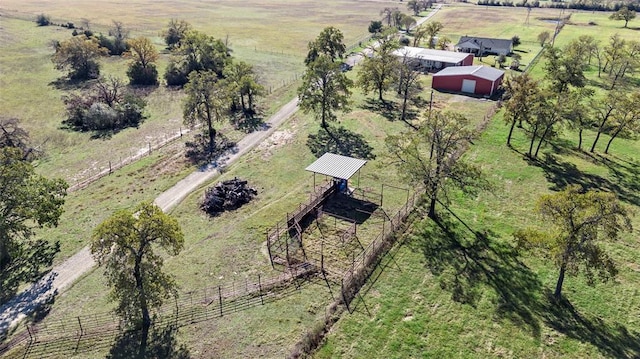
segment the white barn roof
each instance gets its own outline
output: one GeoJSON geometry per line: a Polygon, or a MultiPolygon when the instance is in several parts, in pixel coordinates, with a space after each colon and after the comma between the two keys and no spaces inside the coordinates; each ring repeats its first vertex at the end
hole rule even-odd
{"type": "Polygon", "coordinates": [[[494,81],[500,78],[504,73],[504,71],[496,69],[492,67],[478,65],[476,66],[466,66],[448,67],[433,75],[436,76],[449,76],[468,75],[472,75],[484,79],[491,81],[494,81]]]}
{"type": "Polygon", "coordinates": [[[355,158],[330,153],[326,153],[323,155],[305,169],[308,171],[333,177],[347,180],[353,176],[361,167],[365,165],[367,161],[355,158]]]}
{"type": "Polygon", "coordinates": [[[470,54],[465,53],[431,49],[416,47],[406,46],[393,52],[394,55],[402,57],[406,56],[410,58],[435,61],[439,62],[450,63],[457,63],[463,61],[470,54]]]}

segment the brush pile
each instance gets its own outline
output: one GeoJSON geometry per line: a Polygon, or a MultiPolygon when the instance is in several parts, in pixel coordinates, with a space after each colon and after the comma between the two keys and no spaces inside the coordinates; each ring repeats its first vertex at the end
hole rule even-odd
{"type": "Polygon", "coordinates": [[[200,207],[204,211],[210,215],[215,216],[224,211],[230,210],[234,210],[249,202],[257,195],[257,191],[254,188],[247,186],[247,181],[234,178],[234,179],[218,183],[213,187],[208,188],[205,192],[204,199],[200,207]]]}

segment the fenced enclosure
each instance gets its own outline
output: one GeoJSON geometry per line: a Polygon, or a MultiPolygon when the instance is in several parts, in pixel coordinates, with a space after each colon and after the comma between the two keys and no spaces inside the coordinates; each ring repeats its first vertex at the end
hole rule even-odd
{"type": "MultiPolygon", "coordinates": [[[[394,238],[415,204],[416,195],[407,193],[406,201],[393,216],[389,216],[382,206],[384,198],[382,191],[377,193],[369,189],[356,189],[349,195],[338,193],[332,182],[315,187],[308,200],[286,215],[286,219],[267,232],[267,245],[272,265],[279,270],[266,275],[262,274],[183,293],[157,310],[153,322],[154,327],[172,326],[179,327],[220,318],[250,308],[261,306],[287,296],[312,283],[327,287],[332,297],[345,305],[349,311],[351,302],[376,265],[379,258],[392,246],[394,238]]],[[[103,351],[109,349],[117,336],[129,329],[129,325],[109,311],[91,315],[65,318],[57,321],[27,324],[25,328],[0,346],[0,356],[10,358],[37,358],[60,357],[103,351]]]]}
{"type": "MultiPolygon", "coordinates": [[[[313,282],[317,269],[309,264],[289,267],[286,271],[263,275],[259,274],[251,278],[223,283],[218,285],[181,293],[175,300],[169,301],[155,312],[154,327],[162,327],[168,325],[180,327],[204,321],[217,319],[246,309],[264,305],[289,295],[313,282]]],[[[127,324],[109,311],[85,316],[72,317],[45,323],[27,324],[23,330],[8,341],[0,346],[0,356],[10,358],[37,358],[60,357],[94,352],[107,349],[113,344],[114,338],[128,328],[127,324]]]]}

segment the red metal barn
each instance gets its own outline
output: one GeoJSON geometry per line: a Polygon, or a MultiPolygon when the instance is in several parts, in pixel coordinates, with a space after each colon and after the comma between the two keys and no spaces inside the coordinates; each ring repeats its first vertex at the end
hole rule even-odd
{"type": "Polygon", "coordinates": [[[459,66],[457,67],[448,67],[433,75],[432,88],[438,90],[467,93],[479,95],[490,96],[499,88],[504,76],[504,71],[492,67],[482,66],[459,66]]]}

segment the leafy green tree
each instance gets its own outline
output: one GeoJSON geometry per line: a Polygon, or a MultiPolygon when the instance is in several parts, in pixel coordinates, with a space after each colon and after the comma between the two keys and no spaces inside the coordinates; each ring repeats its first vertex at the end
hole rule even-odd
{"type": "Polygon", "coordinates": [[[308,64],[302,79],[302,85],[298,88],[299,106],[306,113],[313,112],[316,118],[321,121],[321,127],[328,131],[328,122],[337,120],[335,112],[339,110],[344,112],[349,111],[349,103],[350,89],[354,83],[341,71],[339,64],[333,62],[329,56],[324,55],[317,58],[312,62],[308,64]]]}
{"type": "Polygon", "coordinates": [[[627,6],[623,6],[616,12],[612,14],[609,18],[613,20],[624,20],[625,22],[624,28],[627,28],[628,24],[628,22],[636,17],[636,14],[634,10],[630,10],[627,6]]]}
{"type": "Polygon", "coordinates": [[[389,136],[385,139],[385,143],[390,155],[390,160],[396,167],[399,175],[411,184],[422,187],[429,203],[428,214],[429,218],[437,219],[436,206],[438,201],[445,203],[449,200],[449,193],[454,187],[468,194],[474,194],[478,189],[488,188],[488,184],[478,167],[466,162],[461,156],[463,151],[476,136],[473,130],[468,129],[469,121],[463,116],[457,113],[433,111],[424,121],[418,130],[389,136]]]}
{"type": "Polygon", "coordinates": [[[544,31],[540,33],[539,33],[537,37],[538,41],[542,47],[550,40],[551,36],[550,32],[548,31],[544,31]]]}
{"type": "Polygon", "coordinates": [[[522,59],[521,55],[517,53],[512,53],[510,57],[511,57],[512,61],[509,67],[510,69],[514,70],[519,71],[520,64],[520,60],[522,59]]]}
{"type": "Polygon", "coordinates": [[[117,304],[115,312],[141,332],[141,340],[137,358],[144,358],[147,347],[148,334],[151,324],[151,310],[160,306],[167,298],[177,295],[175,280],[163,271],[163,257],[156,252],[156,248],[161,248],[171,255],[176,255],[183,249],[184,237],[177,221],[165,213],[157,206],[147,201],[131,210],[119,210],[99,225],[94,231],[91,244],[91,253],[100,266],[106,267],[104,274],[111,289],[109,298],[117,304]]]}
{"type": "Polygon", "coordinates": [[[376,47],[372,47],[372,56],[364,58],[359,70],[358,75],[357,83],[367,95],[371,91],[377,91],[379,101],[384,104],[383,93],[390,88],[392,84],[396,82],[397,71],[399,64],[398,57],[393,53],[399,46],[398,42],[389,34],[385,34],[378,42],[376,47]]]}
{"type": "Polygon", "coordinates": [[[183,20],[171,19],[166,30],[162,33],[166,44],[168,48],[172,50],[177,48],[181,45],[181,41],[185,38],[188,32],[192,29],[191,25],[187,22],[183,20]]]}
{"type": "Polygon", "coordinates": [[[546,61],[544,68],[546,72],[545,77],[551,84],[551,89],[556,95],[560,96],[569,90],[569,86],[578,87],[584,87],[586,80],[584,73],[584,62],[578,57],[571,56],[571,53],[554,47],[546,50],[544,54],[546,61]]]}
{"type": "Polygon", "coordinates": [[[223,75],[224,68],[231,63],[230,49],[221,40],[197,31],[189,31],[181,41],[179,47],[174,51],[177,55],[177,59],[172,60],[165,74],[165,78],[168,84],[182,86],[187,82],[181,82],[188,79],[189,74],[194,71],[214,71],[220,79],[223,75]],[[172,77],[172,71],[176,71],[178,76],[172,77]],[[173,79],[177,81],[170,81],[173,79]]]}
{"type": "Polygon", "coordinates": [[[371,21],[371,22],[368,28],[368,32],[375,35],[379,34],[383,29],[383,25],[381,21],[371,21]]]}
{"type": "Polygon", "coordinates": [[[42,273],[42,269],[51,265],[55,255],[59,250],[59,242],[51,243],[44,239],[35,238],[34,229],[44,227],[56,227],[63,210],[64,198],[66,194],[67,184],[61,179],[50,180],[36,173],[33,165],[24,159],[24,152],[19,148],[11,146],[0,147],[0,207],[0,302],[4,302],[14,294],[21,283],[37,281],[42,273]]]}
{"type": "Polygon", "coordinates": [[[404,28],[407,34],[410,34],[411,28],[412,26],[416,25],[416,21],[412,16],[405,14],[401,14],[400,21],[399,19],[399,24],[404,28]]]}
{"type": "Polygon", "coordinates": [[[329,26],[322,30],[322,31],[314,41],[308,44],[308,53],[305,59],[305,65],[308,65],[322,55],[327,56],[333,61],[343,56],[346,51],[346,47],[344,44],[344,37],[341,31],[335,27],[329,26]]]}
{"type": "Polygon", "coordinates": [[[603,51],[603,55],[605,62],[601,72],[611,72],[611,67],[618,62],[620,58],[624,57],[624,50],[626,46],[626,40],[620,37],[620,35],[616,33],[610,37],[610,40],[607,46],[605,46],[603,51]]]}
{"type": "Polygon", "coordinates": [[[412,46],[414,47],[418,47],[426,35],[427,37],[427,27],[423,24],[413,29],[413,37],[412,46]]]}
{"type": "Polygon", "coordinates": [[[502,54],[500,54],[495,60],[499,67],[499,68],[503,68],[505,63],[506,63],[506,55],[502,54]]]}
{"type": "Polygon", "coordinates": [[[511,140],[514,129],[517,123],[521,128],[523,123],[530,123],[534,115],[534,107],[536,106],[541,95],[541,90],[539,82],[533,79],[529,74],[525,73],[520,76],[507,78],[503,86],[505,90],[505,100],[503,105],[505,109],[504,119],[506,123],[510,125],[510,129],[507,139],[507,145],[511,147],[511,140]]]}
{"type": "Polygon", "coordinates": [[[632,230],[628,210],[621,205],[614,194],[591,190],[584,193],[578,185],[573,185],[560,192],[541,196],[537,203],[537,210],[542,216],[546,227],[553,227],[547,232],[542,232],[534,229],[518,230],[514,235],[521,246],[531,248],[542,248],[545,254],[551,258],[560,270],[554,293],[557,299],[561,298],[563,285],[566,274],[575,275],[581,271],[586,274],[589,284],[593,284],[596,274],[605,281],[613,277],[618,273],[615,263],[600,245],[601,241],[618,239],[620,232],[632,230]]]}
{"type": "Polygon", "coordinates": [[[518,35],[514,35],[511,40],[512,40],[512,44],[514,48],[520,45],[521,44],[521,40],[519,36],[518,35]]]}
{"type": "Polygon", "coordinates": [[[113,21],[113,25],[109,30],[109,36],[113,36],[113,48],[109,50],[111,55],[121,55],[127,51],[127,42],[129,35],[129,31],[125,28],[123,23],[118,21],[113,21]]]}
{"type": "Polygon", "coordinates": [[[540,149],[543,143],[557,136],[558,127],[564,119],[564,114],[566,110],[566,103],[561,101],[557,98],[554,99],[553,94],[547,90],[543,90],[540,94],[533,106],[533,112],[534,116],[530,118],[529,126],[530,144],[528,153],[529,157],[537,157],[540,149]],[[536,140],[538,140],[535,153],[532,151],[536,140]]]}
{"type": "Polygon", "coordinates": [[[409,0],[407,3],[407,8],[414,13],[415,16],[419,15],[419,14],[421,10],[421,6],[418,0],[409,0]]]}
{"type": "Polygon", "coordinates": [[[413,129],[418,129],[407,121],[407,114],[408,102],[420,93],[421,88],[420,83],[420,72],[416,70],[416,67],[413,59],[404,56],[400,62],[397,71],[397,76],[398,94],[402,100],[400,119],[410,125],[413,129]]]}
{"type": "Polygon", "coordinates": [[[610,66],[609,77],[611,83],[610,88],[611,90],[628,77],[640,67],[640,42],[636,41],[628,41],[622,50],[621,56],[618,57],[616,61],[611,62],[610,66]]]}
{"type": "Polygon", "coordinates": [[[622,135],[626,137],[632,137],[640,133],[640,91],[636,89],[636,91],[623,97],[619,105],[619,110],[614,113],[613,118],[613,124],[610,131],[610,138],[607,144],[604,152],[608,154],[611,143],[619,136],[622,135]]]}
{"type": "Polygon", "coordinates": [[[158,74],[155,63],[159,57],[158,51],[149,39],[145,37],[138,37],[128,41],[128,46],[129,50],[125,55],[134,60],[129,66],[127,73],[131,85],[156,85],[158,74]]]}
{"type": "Polygon", "coordinates": [[[563,115],[571,128],[578,131],[578,149],[582,151],[583,137],[583,131],[594,127],[593,111],[589,103],[594,94],[594,90],[590,88],[577,88],[566,93],[563,97],[564,107],[567,109],[563,115]]]}
{"type": "Polygon", "coordinates": [[[437,21],[431,21],[433,22],[429,22],[425,25],[423,25],[425,29],[426,35],[428,38],[428,47],[432,49],[436,46],[436,44],[435,39],[438,33],[443,29],[444,25],[441,23],[437,21]]]}
{"type": "Polygon", "coordinates": [[[258,83],[257,76],[252,66],[246,62],[238,61],[226,67],[223,73],[226,83],[231,94],[235,94],[232,97],[234,103],[239,98],[242,110],[246,114],[255,114],[255,98],[264,94],[265,90],[263,86],[258,83]]]}
{"type": "Polygon", "coordinates": [[[219,80],[217,74],[212,71],[194,71],[189,76],[189,80],[185,88],[185,93],[186,97],[184,102],[183,109],[184,120],[185,124],[191,127],[197,124],[204,124],[209,138],[209,150],[212,151],[215,147],[215,140],[217,132],[213,124],[214,121],[222,121],[228,117],[230,101],[227,90],[219,80]]]}
{"type": "Polygon", "coordinates": [[[589,151],[593,153],[602,133],[607,131],[610,127],[609,123],[616,111],[619,111],[619,106],[623,103],[624,95],[621,91],[614,90],[609,92],[608,95],[600,99],[593,99],[591,103],[594,113],[598,128],[594,141],[589,151]]]}
{"type": "Polygon", "coordinates": [[[437,49],[444,50],[448,50],[451,43],[451,39],[446,36],[440,36],[438,40],[436,46],[437,49]]]}
{"type": "Polygon", "coordinates": [[[108,49],[99,46],[97,39],[93,38],[88,38],[84,35],[78,35],[61,42],[57,45],[55,54],[53,55],[52,60],[57,70],[69,70],[68,77],[72,80],[85,80],[98,78],[100,73],[97,59],[108,54],[108,49]]]}

